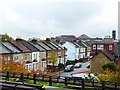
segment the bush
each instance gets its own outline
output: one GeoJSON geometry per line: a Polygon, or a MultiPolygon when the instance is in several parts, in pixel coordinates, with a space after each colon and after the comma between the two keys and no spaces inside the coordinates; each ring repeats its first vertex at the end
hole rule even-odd
{"type": "Polygon", "coordinates": [[[102,67],[104,70],[108,69],[114,71],[118,70],[117,69],[116,64],[113,62],[106,62],[108,63],[104,63],[102,66],[102,67]]]}
{"type": "Polygon", "coordinates": [[[67,60],[66,65],[74,65],[76,63],[73,61],[68,61],[67,60]]]}

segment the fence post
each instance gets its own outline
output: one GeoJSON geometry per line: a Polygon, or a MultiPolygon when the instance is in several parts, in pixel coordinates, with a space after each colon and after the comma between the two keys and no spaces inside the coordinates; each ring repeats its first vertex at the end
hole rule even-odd
{"type": "Polygon", "coordinates": [[[24,73],[22,73],[24,72],[20,73],[20,78],[19,78],[22,83],[23,81],[23,77],[24,73]]]}
{"type": "Polygon", "coordinates": [[[82,87],[83,90],[85,86],[84,83],[84,79],[81,79],[82,87]]]}
{"type": "Polygon", "coordinates": [[[67,77],[65,77],[65,87],[67,87],[67,77]]]}
{"type": "Polygon", "coordinates": [[[117,89],[117,83],[115,83],[115,89],[117,89]]]}
{"type": "Polygon", "coordinates": [[[102,90],[105,90],[105,81],[102,81],[102,90]]]}
{"type": "Polygon", "coordinates": [[[94,80],[92,80],[92,86],[94,86],[94,80]]]}
{"type": "Polygon", "coordinates": [[[36,74],[33,74],[33,79],[35,85],[36,83],[36,74]]]}
{"type": "Polygon", "coordinates": [[[15,76],[15,72],[13,72],[13,79],[15,76]]]}
{"type": "Polygon", "coordinates": [[[76,81],[76,80],[75,76],[74,79],[74,85],[76,81]]]}
{"type": "Polygon", "coordinates": [[[29,72],[27,75],[27,78],[29,78],[29,72]]]}
{"type": "Polygon", "coordinates": [[[49,76],[49,86],[52,86],[52,76],[49,76]]]}
{"type": "Polygon", "coordinates": [[[7,71],[6,80],[9,81],[9,71],[7,71]]]}
{"type": "Polygon", "coordinates": [[[44,82],[44,75],[42,75],[42,79],[44,82]]]}

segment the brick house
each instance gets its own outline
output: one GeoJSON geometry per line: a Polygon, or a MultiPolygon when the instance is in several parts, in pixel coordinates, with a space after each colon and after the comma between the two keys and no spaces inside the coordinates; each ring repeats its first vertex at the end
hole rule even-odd
{"type": "Polygon", "coordinates": [[[107,62],[112,62],[110,61],[114,62],[115,61],[115,57],[108,51],[100,51],[97,56],[96,54],[91,60],[91,64],[90,68],[93,74],[94,73],[103,73],[102,65],[107,62]]]}

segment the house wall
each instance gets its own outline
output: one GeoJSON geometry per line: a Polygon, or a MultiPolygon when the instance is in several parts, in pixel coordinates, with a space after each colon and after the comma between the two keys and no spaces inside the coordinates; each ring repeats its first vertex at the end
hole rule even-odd
{"type": "Polygon", "coordinates": [[[63,47],[67,48],[66,55],[67,55],[65,59],[66,61],[69,60],[75,60],[76,58],[76,49],[73,45],[68,42],[67,42],[61,46],[63,46],[63,47]]]}
{"type": "Polygon", "coordinates": [[[99,54],[92,59],[91,62],[91,69],[92,73],[103,73],[102,65],[107,62],[110,62],[110,60],[101,53],[99,54]]]}
{"type": "MultiPolygon", "coordinates": [[[[101,49],[101,50],[97,48],[97,52],[98,51],[106,50],[112,52],[110,53],[114,53],[114,47],[115,49],[114,44],[97,44],[98,45],[103,45],[103,49],[101,49]],[[112,50],[109,49],[110,45],[112,45],[112,50]]],[[[96,51],[96,47],[94,50],[93,48],[96,44],[92,44],[91,49],[91,53],[95,53],[96,51]]],[[[97,47],[98,47],[98,46],[97,45],[97,47]]]]}

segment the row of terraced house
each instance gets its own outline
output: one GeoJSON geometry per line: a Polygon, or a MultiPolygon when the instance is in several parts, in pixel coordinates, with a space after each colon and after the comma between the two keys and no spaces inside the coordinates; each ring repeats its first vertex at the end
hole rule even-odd
{"type": "Polygon", "coordinates": [[[65,49],[63,47],[56,43],[50,42],[49,43],[44,41],[39,41],[38,43],[38,41],[33,39],[32,41],[28,41],[26,42],[21,40],[23,39],[16,39],[16,41],[14,42],[4,42],[0,44],[1,49],[0,52],[0,59],[2,60],[6,60],[6,61],[10,60],[14,60],[16,62],[22,63],[24,62],[27,69],[30,70],[37,70],[39,65],[41,66],[41,70],[44,71],[44,69],[48,66],[53,64],[51,62],[50,64],[48,59],[51,55],[55,55],[58,56],[58,60],[57,61],[54,65],[56,66],[60,63],[64,64],[65,62],[64,55],[65,57],[65,49]]]}

